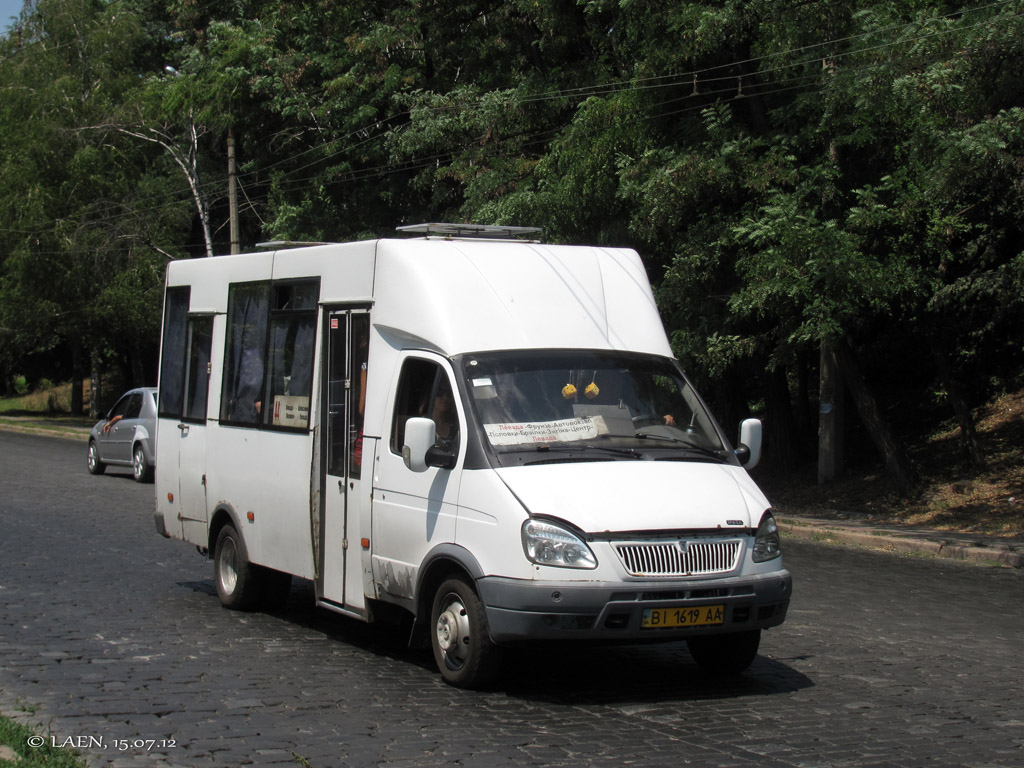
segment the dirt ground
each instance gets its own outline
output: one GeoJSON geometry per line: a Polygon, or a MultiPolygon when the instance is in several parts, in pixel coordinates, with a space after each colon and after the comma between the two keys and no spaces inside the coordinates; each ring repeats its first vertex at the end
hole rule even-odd
{"type": "Polygon", "coordinates": [[[900,496],[880,466],[870,471],[852,471],[830,484],[818,486],[814,467],[788,478],[756,477],[778,511],[853,520],[921,525],[942,530],[959,531],[1011,537],[1024,535],[1024,391],[1007,395],[977,410],[975,414],[979,440],[987,466],[979,469],[972,466],[960,441],[959,429],[953,421],[910,453],[922,479],[920,491],[912,497],[900,496]]]}

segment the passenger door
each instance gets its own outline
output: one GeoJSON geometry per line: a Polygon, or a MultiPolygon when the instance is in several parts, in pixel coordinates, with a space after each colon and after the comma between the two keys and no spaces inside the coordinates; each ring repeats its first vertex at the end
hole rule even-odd
{"type": "Polygon", "coordinates": [[[373,458],[365,448],[363,439],[370,322],[367,309],[325,309],[324,364],[321,398],[322,464],[325,468],[321,497],[324,503],[318,543],[318,592],[322,600],[351,611],[365,611],[364,586],[364,570],[369,571],[368,551],[365,565],[362,540],[369,537],[370,483],[366,481],[373,458]]]}
{"type": "Polygon", "coordinates": [[[377,456],[371,538],[373,578],[378,590],[402,601],[413,599],[420,565],[428,552],[438,544],[454,541],[461,465],[465,450],[465,421],[458,399],[452,395],[457,391],[448,362],[442,357],[421,352],[405,353],[391,408],[390,431],[381,441],[377,456]],[[406,466],[402,456],[406,420],[417,415],[435,419],[439,444],[457,455],[453,469],[429,467],[424,472],[415,472],[406,466]]]}
{"type": "Polygon", "coordinates": [[[188,319],[188,353],[185,374],[185,387],[182,417],[176,426],[179,433],[178,455],[179,473],[179,512],[182,522],[182,534],[184,539],[199,546],[207,546],[208,528],[206,485],[206,433],[207,409],[211,363],[212,328],[213,318],[209,316],[195,316],[188,319]]]}
{"type": "Polygon", "coordinates": [[[141,395],[137,393],[130,393],[123,396],[109,413],[108,418],[109,428],[101,434],[101,457],[106,461],[111,462],[126,463],[130,461],[131,455],[132,440],[142,405],[141,395]]]}
{"type": "Polygon", "coordinates": [[[207,522],[205,472],[206,419],[209,385],[213,319],[211,315],[189,315],[190,288],[186,287],[168,288],[165,309],[158,402],[157,451],[162,458],[157,470],[157,509],[163,515],[166,531],[173,536],[179,536],[199,546],[207,546],[207,522]]]}

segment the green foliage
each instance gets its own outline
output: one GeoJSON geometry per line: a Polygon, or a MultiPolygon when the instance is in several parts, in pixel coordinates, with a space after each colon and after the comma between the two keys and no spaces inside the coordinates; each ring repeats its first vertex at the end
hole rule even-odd
{"type": "Polygon", "coordinates": [[[948,387],[922,349],[940,346],[975,398],[1017,379],[1024,369],[1020,337],[1024,207],[1024,1],[972,4],[929,0],[812,3],[596,0],[478,4],[459,0],[165,2],[158,0],[39,0],[0,46],[0,369],[5,379],[38,360],[99,357],[118,364],[156,343],[163,264],[169,259],[227,251],[226,150],[229,134],[237,147],[243,246],[265,239],[341,240],[390,234],[398,224],[445,219],[542,226],[547,240],[635,246],[644,254],[678,357],[729,416],[762,399],[768,381],[812,382],[820,344],[843,341],[864,358],[868,379],[886,373],[894,400],[920,402],[948,387]]]}

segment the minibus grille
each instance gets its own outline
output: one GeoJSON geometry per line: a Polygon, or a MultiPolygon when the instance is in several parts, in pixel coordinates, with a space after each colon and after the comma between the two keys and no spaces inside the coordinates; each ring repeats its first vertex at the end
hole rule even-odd
{"type": "Polygon", "coordinates": [[[737,567],[743,544],[739,539],[722,540],[677,541],[662,543],[620,543],[613,545],[622,564],[631,575],[658,577],[725,574],[737,567]]]}

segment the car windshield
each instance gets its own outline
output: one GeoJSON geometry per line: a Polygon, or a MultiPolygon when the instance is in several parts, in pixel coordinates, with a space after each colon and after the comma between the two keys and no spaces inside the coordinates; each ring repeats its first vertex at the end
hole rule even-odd
{"type": "Polygon", "coordinates": [[[468,355],[461,361],[467,393],[487,443],[496,455],[519,452],[595,453],[589,458],[687,458],[725,461],[730,457],[708,412],[672,360],[651,355],[609,351],[563,350],[534,350],[468,355]]]}

